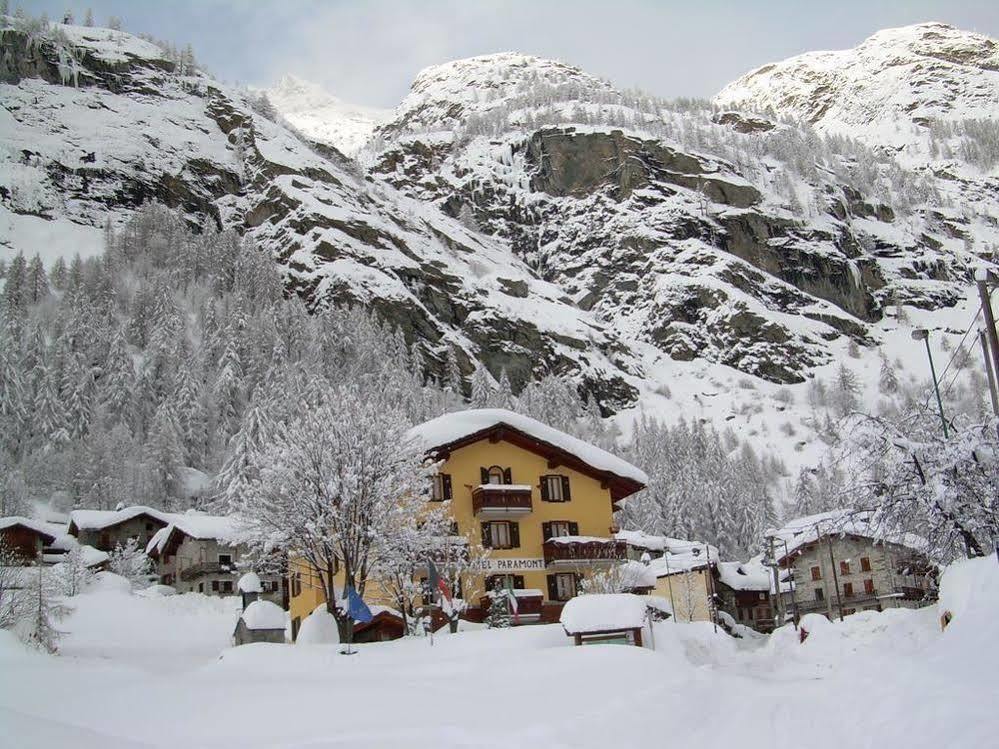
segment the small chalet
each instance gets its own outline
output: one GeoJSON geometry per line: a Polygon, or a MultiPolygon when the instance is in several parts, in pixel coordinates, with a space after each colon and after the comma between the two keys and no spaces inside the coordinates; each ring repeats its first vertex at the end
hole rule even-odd
{"type": "Polygon", "coordinates": [[[156,533],[170,523],[174,516],[170,513],[144,506],[131,506],[112,511],[102,510],[75,510],[70,513],[69,534],[77,538],[81,544],[88,545],[102,551],[109,552],[130,539],[136,539],[140,549],[144,547],[156,533]]]}
{"type": "Polygon", "coordinates": [[[281,643],[285,642],[285,632],[288,619],[286,612],[273,602],[259,599],[263,586],[260,578],[254,571],[243,575],[239,580],[237,586],[242,599],[243,611],[237,623],[233,636],[234,644],[240,645],[258,642],[281,643]]]}
{"type": "Polygon", "coordinates": [[[642,630],[648,617],[646,600],[641,596],[626,594],[598,594],[577,596],[565,604],[560,615],[560,622],[567,635],[573,638],[576,645],[603,644],[623,644],[642,647],[642,630]]]}
{"type": "Polygon", "coordinates": [[[775,616],[772,595],[773,582],[771,571],[763,565],[761,555],[745,563],[735,562],[719,562],[715,569],[715,588],[720,608],[731,616],[737,623],[762,633],[771,632],[775,626],[775,616]]]}
{"type": "Polygon", "coordinates": [[[50,524],[19,516],[0,518],[0,534],[5,546],[19,558],[23,564],[30,564],[43,561],[44,550],[52,545],[60,534],[50,524]]]}

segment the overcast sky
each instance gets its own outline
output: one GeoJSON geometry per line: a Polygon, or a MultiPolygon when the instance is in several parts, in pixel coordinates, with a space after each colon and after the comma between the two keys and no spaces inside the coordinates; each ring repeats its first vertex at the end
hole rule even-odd
{"type": "Polygon", "coordinates": [[[96,21],[103,25],[110,14],[123,18],[123,28],[182,44],[191,43],[200,62],[217,77],[230,82],[267,85],[288,72],[324,85],[331,93],[358,104],[392,107],[403,97],[417,71],[429,65],[478,54],[512,50],[565,60],[622,87],[638,87],[662,96],[711,96],[727,82],[752,68],[808,50],[850,48],[878,29],[934,19],[999,38],[999,0],[836,0],[827,3],[810,0],[408,0],[94,0],[81,2],[21,0],[20,4],[35,15],[45,9],[54,20],[71,7],[80,22],[87,7],[92,7],[96,21]]]}

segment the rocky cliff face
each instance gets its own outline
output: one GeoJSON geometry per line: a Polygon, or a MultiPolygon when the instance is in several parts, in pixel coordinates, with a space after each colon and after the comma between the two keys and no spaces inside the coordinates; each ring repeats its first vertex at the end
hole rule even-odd
{"type": "MultiPolygon", "coordinates": [[[[284,269],[289,287],[313,305],[358,303],[376,309],[424,346],[433,367],[452,348],[466,373],[480,361],[496,376],[505,368],[516,386],[552,371],[570,374],[609,411],[633,404],[644,393],[672,382],[674,362],[708,362],[776,383],[799,383],[854,342],[864,347],[878,342],[880,322],[895,302],[935,310],[955,303],[995,234],[994,205],[971,216],[964,184],[924,170],[917,181],[892,156],[819,140],[814,132],[769,117],[666,102],[623,92],[569,65],[518,54],[491,55],[437,66],[420,73],[400,107],[378,127],[355,161],[254,110],[253,98],[192,71],[178,71],[156,46],[117,31],[72,27],[37,35],[7,24],[0,39],[0,96],[4,105],[0,154],[0,219],[29,216],[70,225],[101,226],[151,198],[185,211],[195,223],[209,221],[250,234],[284,269]]],[[[16,234],[0,241],[31,254],[16,234]]],[[[974,188],[989,201],[987,179],[974,188]]]]}

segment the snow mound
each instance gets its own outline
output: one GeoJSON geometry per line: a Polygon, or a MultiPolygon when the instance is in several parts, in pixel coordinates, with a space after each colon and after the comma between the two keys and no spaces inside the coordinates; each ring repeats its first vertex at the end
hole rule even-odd
{"type": "Polygon", "coordinates": [[[97,574],[89,589],[95,592],[110,592],[131,595],[132,586],[130,582],[124,577],[108,571],[102,571],[97,574]]]}
{"type": "Polygon", "coordinates": [[[251,603],[243,612],[241,618],[249,630],[261,630],[284,629],[287,622],[287,613],[274,603],[266,600],[258,600],[251,603]]]}
{"type": "Polygon", "coordinates": [[[339,632],[336,621],[332,615],[321,605],[314,610],[310,615],[303,620],[296,640],[296,644],[317,645],[339,644],[339,632]]]}
{"type": "Polygon", "coordinates": [[[567,634],[572,634],[624,629],[642,628],[645,622],[647,606],[644,598],[631,594],[595,594],[578,596],[569,600],[565,605],[560,616],[560,621],[567,634]]]}

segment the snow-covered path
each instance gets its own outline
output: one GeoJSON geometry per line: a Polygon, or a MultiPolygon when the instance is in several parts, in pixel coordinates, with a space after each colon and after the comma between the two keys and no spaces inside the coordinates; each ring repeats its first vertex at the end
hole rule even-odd
{"type": "Polygon", "coordinates": [[[394,745],[449,747],[634,747],[651,745],[769,747],[777,743],[817,747],[897,747],[988,746],[999,732],[992,675],[999,664],[990,633],[998,607],[999,572],[989,569],[989,600],[960,614],[945,634],[938,631],[936,609],[859,614],[838,625],[810,618],[811,634],[803,646],[791,631],[781,632],[752,648],[713,633],[709,625],[664,623],[656,627],[657,651],[617,646],[569,647],[558,625],[438,636],[433,648],[422,638],[363,646],[356,657],[339,656],[333,646],[258,645],[222,650],[233,613],[224,604],[194,596],[146,600],[106,591],[79,597],[62,657],[53,658],[26,651],[0,632],[0,746],[22,749],[63,744],[81,749],[117,747],[384,747],[394,745]],[[99,611],[117,611],[134,626],[99,627],[99,611]]]}

